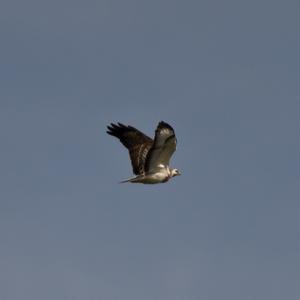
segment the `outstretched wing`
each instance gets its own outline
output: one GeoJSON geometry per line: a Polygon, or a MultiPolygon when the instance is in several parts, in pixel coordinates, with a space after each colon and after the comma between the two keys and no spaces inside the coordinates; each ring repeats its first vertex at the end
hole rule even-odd
{"type": "Polygon", "coordinates": [[[135,128],[131,126],[126,126],[120,123],[116,124],[111,123],[111,125],[107,127],[108,131],[106,132],[110,135],[117,137],[124,146],[128,149],[134,174],[139,175],[144,173],[144,168],[146,157],[148,152],[152,146],[153,140],[149,137],[135,128]]]}
{"type": "Polygon", "coordinates": [[[175,151],[177,142],[174,130],[170,125],[162,121],[158,125],[155,133],[155,137],[154,142],[152,146],[147,155],[145,166],[145,172],[155,171],[162,167],[161,164],[165,167],[169,165],[170,158],[175,151]]]}

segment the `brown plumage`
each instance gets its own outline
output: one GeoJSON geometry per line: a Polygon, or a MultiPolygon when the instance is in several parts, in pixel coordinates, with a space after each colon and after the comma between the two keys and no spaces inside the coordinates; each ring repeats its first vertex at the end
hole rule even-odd
{"type": "Polygon", "coordinates": [[[134,174],[139,175],[144,174],[145,171],[144,168],[145,163],[148,152],[152,146],[153,140],[149,137],[135,128],[131,126],[126,126],[121,123],[115,124],[111,123],[111,125],[107,127],[108,131],[106,132],[110,135],[117,137],[124,146],[128,149],[129,153],[134,174]]]}

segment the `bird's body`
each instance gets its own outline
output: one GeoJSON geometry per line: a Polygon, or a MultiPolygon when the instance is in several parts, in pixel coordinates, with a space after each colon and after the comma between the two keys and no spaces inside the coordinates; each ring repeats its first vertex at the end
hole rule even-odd
{"type": "Polygon", "coordinates": [[[159,171],[151,173],[143,174],[137,176],[121,182],[127,182],[138,183],[151,184],[162,183],[166,182],[172,177],[171,174],[169,167],[162,167],[159,171]]]}
{"type": "Polygon", "coordinates": [[[151,184],[162,183],[166,182],[171,178],[181,174],[177,169],[173,169],[169,167],[169,162],[172,155],[176,149],[176,140],[175,133],[172,127],[161,120],[157,127],[154,140],[144,134],[132,126],[126,126],[120,123],[107,126],[108,130],[107,133],[118,138],[123,145],[128,149],[130,155],[133,171],[137,176],[121,182],[124,182],[151,184]]]}

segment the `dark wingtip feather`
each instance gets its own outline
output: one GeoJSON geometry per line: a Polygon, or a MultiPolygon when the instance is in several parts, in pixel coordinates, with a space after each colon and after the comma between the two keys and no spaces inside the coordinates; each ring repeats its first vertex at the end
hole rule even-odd
{"type": "Polygon", "coordinates": [[[108,129],[106,132],[107,134],[118,137],[119,127],[119,126],[113,123],[109,123],[111,124],[107,126],[107,130],[108,129]]]}
{"type": "Polygon", "coordinates": [[[173,131],[175,130],[167,123],[163,121],[160,121],[158,125],[158,129],[167,128],[173,131]]]}
{"type": "Polygon", "coordinates": [[[124,133],[125,132],[129,130],[127,129],[131,129],[130,126],[127,126],[119,122],[117,124],[115,123],[109,123],[111,124],[107,126],[107,134],[114,136],[118,138],[121,138],[124,133]]]}

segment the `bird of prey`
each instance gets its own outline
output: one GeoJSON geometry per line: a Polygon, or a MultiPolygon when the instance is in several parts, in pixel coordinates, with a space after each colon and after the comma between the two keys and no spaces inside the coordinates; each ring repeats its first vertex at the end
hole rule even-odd
{"type": "Polygon", "coordinates": [[[166,182],[171,178],[178,175],[181,175],[178,169],[172,168],[169,167],[169,162],[172,155],[176,149],[176,142],[177,142],[174,130],[170,125],[162,121],[160,121],[156,129],[154,140],[149,137],[137,129],[131,126],[127,126],[120,123],[116,124],[111,123],[107,128],[108,129],[107,133],[119,139],[122,144],[128,149],[131,161],[133,173],[138,176],[122,181],[123,182],[150,184],[162,183],[166,182]]]}

